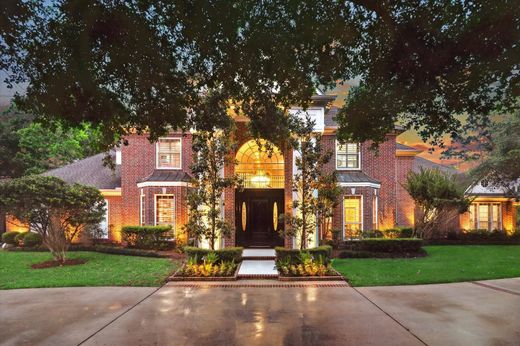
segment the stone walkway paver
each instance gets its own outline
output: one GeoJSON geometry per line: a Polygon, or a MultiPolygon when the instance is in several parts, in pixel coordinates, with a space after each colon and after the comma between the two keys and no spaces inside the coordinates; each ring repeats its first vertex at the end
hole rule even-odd
{"type": "Polygon", "coordinates": [[[278,273],[275,267],[275,260],[243,260],[239,269],[238,276],[239,277],[255,276],[268,277],[268,276],[277,277],[278,273]]]}

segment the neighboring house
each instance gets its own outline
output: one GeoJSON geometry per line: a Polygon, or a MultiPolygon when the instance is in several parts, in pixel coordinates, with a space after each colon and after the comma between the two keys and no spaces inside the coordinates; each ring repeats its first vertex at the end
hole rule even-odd
{"type": "MultiPolygon", "coordinates": [[[[102,165],[103,153],[45,173],[68,181],[98,187],[107,201],[107,214],[102,226],[106,238],[120,242],[120,228],[125,225],[152,225],[171,224],[176,235],[181,237],[183,225],[187,222],[188,212],[185,200],[190,187],[190,165],[192,161],[192,135],[188,133],[173,132],[151,144],[145,135],[132,134],[125,138],[129,143],[111,155],[117,167],[114,172],[102,165]]],[[[398,226],[413,226],[415,218],[415,204],[403,187],[408,172],[425,168],[436,168],[453,173],[457,172],[419,157],[420,150],[397,143],[396,138],[404,130],[399,127],[387,135],[377,153],[370,149],[370,143],[349,143],[341,146],[336,140],[337,123],[333,120],[338,108],[329,106],[336,96],[317,95],[307,112],[315,122],[315,131],[322,133],[322,147],[333,152],[333,159],[323,168],[329,172],[336,171],[342,194],[332,220],[332,229],[341,231],[345,239],[360,230],[392,228],[398,226]]],[[[293,198],[298,198],[293,192],[291,182],[296,170],[294,163],[297,153],[287,148],[276,148],[271,156],[258,149],[257,143],[247,131],[246,119],[237,118],[236,140],[238,145],[234,154],[237,164],[225,166],[223,175],[238,174],[244,181],[244,190],[226,188],[223,199],[223,213],[225,218],[235,225],[235,230],[229,238],[221,239],[219,246],[249,246],[270,247],[278,245],[294,246],[293,238],[281,239],[277,232],[283,225],[279,220],[279,215],[291,212],[293,198]]],[[[297,109],[291,109],[295,113],[302,113],[297,109]]]]}
{"type": "MultiPolygon", "coordinates": [[[[520,203],[512,197],[510,192],[506,188],[489,186],[484,179],[478,183],[470,187],[466,190],[466,194],[474,198],[470,208],[469,212],[461,216],[461,229],[498,230],[505,230],[510,232],[516,229],[517,225],[517,210],[520,206],[520,203]]],[[[520,184],[512,185],[512,189],[518,189],[520,184]]]]}

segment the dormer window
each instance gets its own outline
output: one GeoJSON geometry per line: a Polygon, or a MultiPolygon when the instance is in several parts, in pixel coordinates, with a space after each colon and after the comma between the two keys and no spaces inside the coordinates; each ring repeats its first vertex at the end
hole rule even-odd
{"type": "Polygon", "coordinates": [[[349,143],[341,144],[338,142],[336,142],[336,169],[343,170],[360,170],[360,163],[361,159],[360,154],[360,145],[357,143],[349,143]]]}
{"type": "Polygon", "coordinates": [[[160,138],[156,145],[157,158],[156,156],[156,167],[159,169],[181,169],[181,148],[182,146],[180,138],[160,138]]]}

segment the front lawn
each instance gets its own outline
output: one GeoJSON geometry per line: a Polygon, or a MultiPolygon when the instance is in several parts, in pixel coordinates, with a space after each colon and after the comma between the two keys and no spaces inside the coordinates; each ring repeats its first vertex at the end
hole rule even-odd
{"type": "Polygon", "coordinates": [[[177,268],[176,264],[169,259],[163,258],[151,258],[131,256],[113,255],[94,252],[68,252],[68,258],[75,259],[79,258],[89,261],[81,265],[58,267],[42,269],[32,269],[30,265],[53,259],[49,252],[16,252],[0,251],[0,289],[48,287],[97,286],[158,286],[177,268]]]}
{"type": "Polygon", "coordinates": [[[353,286],[406,285],[455,282],[516,277],[520,277],[520,245],[487,245],[469,246],[427,246],[423,248],[428,252],[428,256],[423,258],[401,259],[334,259],[333,267],[346,277],[353,286]]]}

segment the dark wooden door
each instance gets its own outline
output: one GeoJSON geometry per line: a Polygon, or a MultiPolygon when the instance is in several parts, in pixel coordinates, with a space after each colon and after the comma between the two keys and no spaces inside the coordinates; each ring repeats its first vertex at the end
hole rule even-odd
{"type": "Polygon", "coordinates": [[[284,193],[283,189],[246,189],[242,191],[236,191],[235,198],[236,242],[238,246],[253,247],[266,247],[283,246],[283,239],[279,234],[280,228],[283,227],[283,223],[277,221],[284,210],[284,193]]]}

